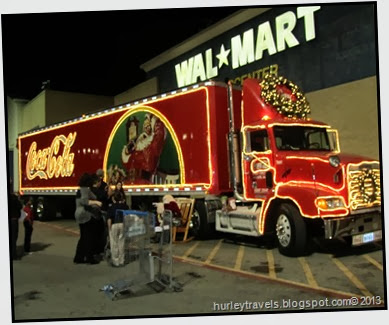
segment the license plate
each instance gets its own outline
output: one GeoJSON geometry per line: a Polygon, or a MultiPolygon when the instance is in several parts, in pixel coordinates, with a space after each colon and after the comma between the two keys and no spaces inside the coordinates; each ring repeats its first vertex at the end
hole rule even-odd
{"type": "Polygon", "coordinates": [[[363,235],[363,240],[362,238],[363,243],[366,243],[374,241],[374,233],[368,233],[363,235]]]}
{"type": "Polygon", "coordinates": [[[352,244],[353,246],[360,245],[376,241],[382,239],[382,231],[380,230],[376,231],[363,234],[361,234],[353,236],[352,240],[352,244]]]}

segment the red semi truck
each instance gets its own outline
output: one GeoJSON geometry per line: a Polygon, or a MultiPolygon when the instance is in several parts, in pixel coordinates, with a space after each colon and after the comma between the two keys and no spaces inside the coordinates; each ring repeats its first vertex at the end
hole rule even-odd
{"type": "Polygon", "coordinates": [[[280,251],[287,255],[300,255],[306,250],[311,229],[319,229],[326,238],[349,237],[354,245],[380,240],[382,236],[381,213],[380,161],[358,156],[340,153],[337,132],[328,125],[308,118],[310,110],[304,94],[291,82],[284,78],[270,75],[262,80],[246,79],[242,88],[211,81],[123,105],[23,134],[18,138],[19,158],[19,187],[22,194],[37,197],[38,214],[54,215],[58,209],[71,214],[80,176],[86,172],[92,173],[101,167],[105,172],[105,181],[112,185],[120,179],[133,202],[151,203],[166,194],[196,198],[192,221],[194,233],[203,236],[215,229],[221,232],[252,236],[275,235],[280,251]]]}

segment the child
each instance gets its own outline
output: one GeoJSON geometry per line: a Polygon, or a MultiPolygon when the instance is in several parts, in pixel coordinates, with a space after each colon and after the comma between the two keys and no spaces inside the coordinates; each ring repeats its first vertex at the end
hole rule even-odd
{"type": "Polygon", "coordinates": [[[115,191],[115,192],[112,198],[113,203],[110,207],[108,211],[108,216],[107,222],[110,240],[112,266],[117,267],[124,266],[124,242],[125,244],[123,221],[123,216],[118,215],[116,210],[128,210],[129,208],[127,204],[125,203],[125,199],[120,191],[115,191]]]}
{"type": "Polygon", "coordinates": [[[24,246],[24,250],[25,254],[31,254],[30,250],[31,246],[31,240],[33,229],[33,222],[34,218],[32,206],[32,198],[28,198],[23,209],[25,213],[25,217],[23,221],[23,224],[25,229],[24,246]]]}

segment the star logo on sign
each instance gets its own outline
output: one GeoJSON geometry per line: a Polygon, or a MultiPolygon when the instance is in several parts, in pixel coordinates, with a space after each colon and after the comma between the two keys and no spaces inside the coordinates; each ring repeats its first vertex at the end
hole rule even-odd
{"type": "Polygon", "coordinates": [[[228,66],[229,64],[228,60],[228,56],[231,50],[226,50],[223,43],[220,48],[220,52],[216,56],[219,61],[219,63],[218,67],[221,68],[223,65],[224,64],[228,66]]]}

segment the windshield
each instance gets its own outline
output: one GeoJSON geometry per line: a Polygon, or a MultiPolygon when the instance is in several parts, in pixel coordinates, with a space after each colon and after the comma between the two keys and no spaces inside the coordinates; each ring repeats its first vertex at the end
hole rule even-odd
{"type": "Polygon", "coordinates": [[[312,127],[298,126],[274,126],[274,137],[275,135],[277,149],[282,150],[292,150],[331,151],[331,148],[327,132],[325,128],[312,127]]]}

